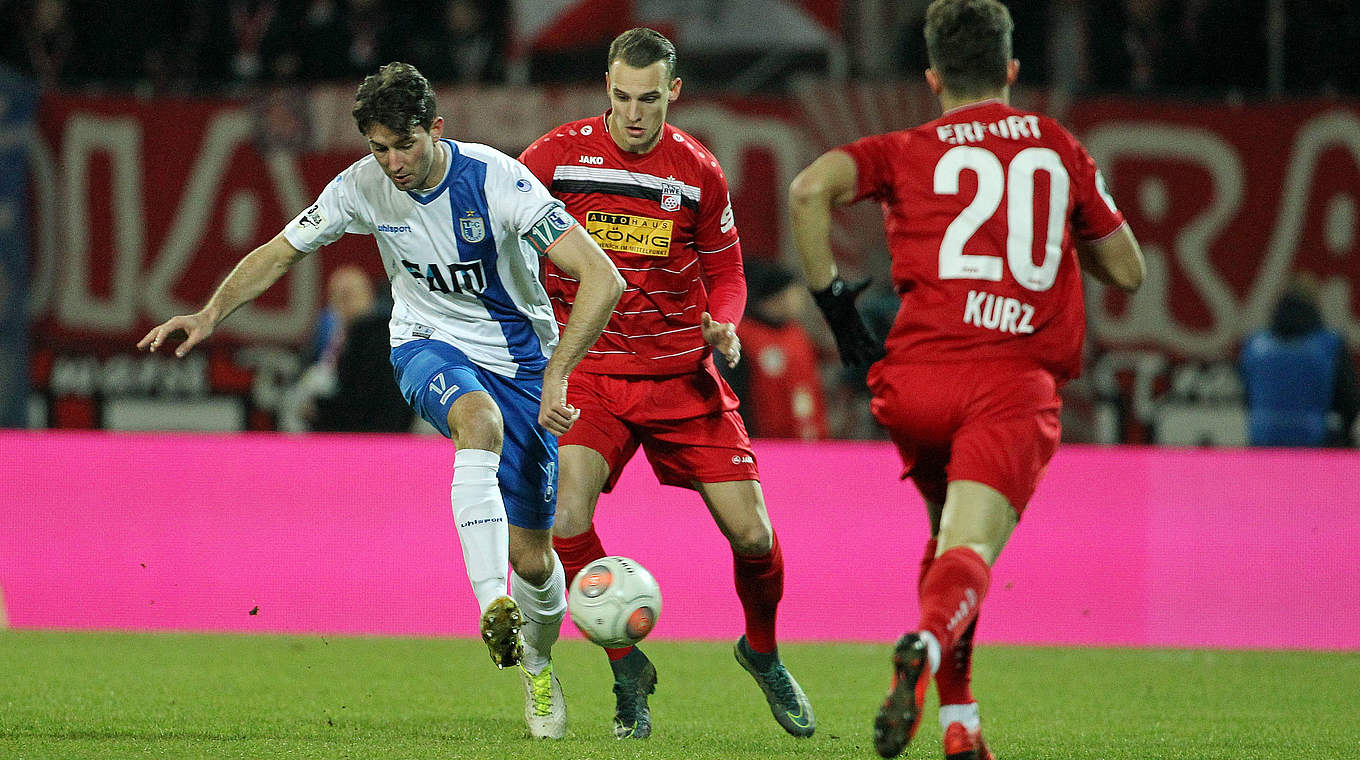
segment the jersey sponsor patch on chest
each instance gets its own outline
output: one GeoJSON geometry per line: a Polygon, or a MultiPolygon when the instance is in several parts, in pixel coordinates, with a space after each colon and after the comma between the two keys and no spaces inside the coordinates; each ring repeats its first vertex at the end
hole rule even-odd
{"type": "Polygon", "coordinates": [[[657,257],[668,257],[672,237],[673,221],[628,214],[620,214],[591,211],[586,215],[586,230],[602,248],[615,251],[657,257]]]}

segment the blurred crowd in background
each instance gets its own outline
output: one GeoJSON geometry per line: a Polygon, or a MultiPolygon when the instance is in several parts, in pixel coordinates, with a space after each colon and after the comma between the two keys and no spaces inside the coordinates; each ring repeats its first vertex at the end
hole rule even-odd
{"type": "MultiPolygon", "coordinates": [[[[605,42],[583,34],[584,45],[543,55],[518,55],[514,32],[517,3],[506,0],[413,0],[395,4],[370,0],[154,0],[8,0],[0,4],[4,64],[32,75],[48,88],[164,94],[223,93],[268,83],[353,82],[392,59],[412,62],[437,84],[593,81],[599,77],[605,42]]],[[[1311,94],[1360,93],[1360,69],[1353,51],[1360,49],[1360,3],[1343,0],[1052,0],[1009,3],[1017,28],[1015,39],[1025,83],[1084,92],[1235,93],[1311,94]]],[[[926,0],[842,2],[845,36],[841,50],[821,55],[789,56],[774,74],[754,81],[754,87],[777,90],[798,70],[862,78],[891,78],[926,68],[921,31],[926,0]]],[[[732,55],[700,56],[682,53],[682,72],[692,84],[722,86],[731,72],[732,55]]],[[[749,56],[759,56],[763,38],[756,19],[751,19],[749,56]]],[[[699,5],[721,14],[721,1],[675,0],[674,6],[699,5]]]]}
{"type": "MultiPolygon", "coordinates": [[[[601,85],[611,27],[583,24],[547,33],[535,21],[591,2],[540,4],[533,0],[411,0],[399,3],[354,0],[0,0],[0,69],[19,73],[45,93],[179,98],[226,97],[279,106],[283,136],[264,129],[270,143],[295,148],[312,125],[294,105],[296,95],[314,84],[350,88],[387,61],[411,61],[438,86],[601,85]]],[[[1016,23],[1015,56],[1021,60],[1021,84],[1046,92],[1056,111],[1065,99],[1116,95],[1231,104],[1304,98],[1345,101],[1360,94],[1360,2],[1346,0],[1052,0],[1008,3],[1016,23]]],[[[833,82],[894,82],[918,78],[927,65],[921,28],[928,0],[785,0],[784,5],[835,10],[836,17],[813,44],[788,46],[798,34],[772,34],[750,0],[633,0],[631,21],[671,20],[656,25],[676,37],[687,94],[784,96],[804,77],[833,82]]],[[[830,339],[795,275],[774,263],[781,251],[748,252],[750,293],[744,334],[746,363],[728,378],[742,394],[747,423],[756,436],[881,438],[864,399],[864,371],[839,368],[830,339]]],[[[341,351],[348,320],[332,284],[331,304],[318,321],[316,344],[304,358],[313,367],[291,391],[273,423],[278,429],[352,429],[335,391],[372,370],[341,351]]],[[[1325,434],[1332,445],[1351,444],[1357,405],[1354,372],[1322,383],[1336,388],[1325,434]]],[[[881,275],[879,285],[861,304],[874,329],[885,334],[898,302],[881,275]]],[[[1068,406],[1088,410],[1103,399],[1100,390],[1074,383],[1068,406]]],[[[392,403],[394,414],[362,413],[379,429],[408,425],[408,410],[392,403]]],[[[1065,424],[1068,440],[1101,440],[1077,419],[1065,424]]],[[[1347,347],[1339,336],[1318,350],[1323,358],[1347,347]]],[[[375,347],[383,355],[382,330],[365,330],[375,347]]],[[[593,20],[620,3],[598,1],[593,20]]],[[[1296,358],[1285,357],[1279,367],[1297,367],[1296,358]]],[[[1124,432],[1124,442],[1145,442],[1124,432]]],[[[523,145],[498,145],[511,153],[523,145]]]]}

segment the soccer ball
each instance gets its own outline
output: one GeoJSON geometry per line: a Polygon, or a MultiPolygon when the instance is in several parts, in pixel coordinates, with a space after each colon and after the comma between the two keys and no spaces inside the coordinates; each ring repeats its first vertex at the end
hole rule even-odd
{"type": "Polygon", "coordinates": [[[651,574],[634,560],[617,556],[608,556],[587,564],[575,578],[568,597],[568,609],[571,619],[586,637],[600,646],[615,648],[630,646],[642,640],[653,629],[661,610],[661,596],[659,586],[651,574]]]}

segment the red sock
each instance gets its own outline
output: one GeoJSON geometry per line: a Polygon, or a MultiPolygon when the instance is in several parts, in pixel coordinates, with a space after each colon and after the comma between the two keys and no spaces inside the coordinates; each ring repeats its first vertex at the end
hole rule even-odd
{"type": "Polygon", "coordinates": [[[953,657],[955,645],[976,617],[979,606],[985,596],[990,578],[990,569],[985,560],[973,550],[961,545],[950,549],[935,559],[921,588],[921,616],[920,629],[932,633],[940,644],[942,660],[953,657]]]}
{"type": "Polygon", "coordinates": [[[939,670],[934,674],[940,705],[968,704],[976,701],[971,692],[971,672],[973,641],[977,620],[977,616],[958,639],[953,648],[953,655],[942,657],[939,670]]]}
{"type": "MultiPolygon", "coordinates": [[[[975,701],[970,688],[973,638],[977,622],[976,615],[973,621],[959,638],[955,645],[953,657],[943,657],[935,678],[940,704],[968,704],[975,701]]],[[[934,537],[926,542],[925,551],[920,564],[920,574],[918,578],[918,594],[923,592],[925,579],[933,563],[939,544],[934,537]]]]}
{"type": "Polygon", "coordinates": [[[772,534],[772,547],[766,555],[756,557],[734,554],[734,577],[736,590],[744,611],[747,643],[755,652],[766,653],[774,652],[777,645],[775,630],[777,606],[782,597],[784,584],[784,566],[778,537],[772,534]]]}
{"type": "Polygon", "coordinates": [[[607,555],[592,524],[588,530],[575,536],[567,537],[553,536],[553,545],[563,566],[567,587],[570,588],[575,578],[586,565],[607,555]]]}
{"type": "Polygon", "coordinates": [[[938,547],[938,542],[936,538],[932,537],[925,543],[925,551],[920,562],[920,568],[918,578],[918,598],[924,595],[923,594],[925,579],[933,563],[938,547]]]}
{"type": "MultiPolygon", "coordinates": [[[[562,564],[566,579],[566,584],[569,590],[575,578],[589,563],[606,556],[606,552],[592,524],[588,530],[575,536],[567,537],[553,536],[553,546],[562,564]]],[[[630,646],[622,648],[604,648],[610,660],[615,661],[627,655],[634,648],[630,646]]]]}

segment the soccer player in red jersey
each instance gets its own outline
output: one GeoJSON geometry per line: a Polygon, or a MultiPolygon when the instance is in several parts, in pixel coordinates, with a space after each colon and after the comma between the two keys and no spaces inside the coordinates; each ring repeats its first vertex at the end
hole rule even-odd
{"type": "MultiPolygon", "coordinates": [[[[713,351],[735,366],[742,352],[736,331],[747,298],[739,242],[724,174],[713,154],[694,138],[666,122],[667,108],[681,93],[673,44],[652,29],[636,28],[619,35],[610,46],[605,81],[611,108],[603,114],[557,126],[527,148],[519,158],[587,229],[615,263],[628,284],[605,329],[571,377],[569,402],[582,413],[569,434],[560,438],[560,472],[554,545],[570,580],[591,561],[606,555],[592,522],[599,495],[612,489],[625,464],[641,446],[661,483],[697,490],[732,547],[736,590],[745,616],[745,633],[735,645],[736,660],[755,678],[781,727],[795,736],[811,736],[816,726],[810,702],[777,656],[775,621],[784,579],[782,554],[765,507],[754,454],[738,411],[738,400],[714,368],[713,351]]],[[[656,684],[656,670],[639,648],[609,650],[616,697],[615,736],[646,739],[652,728],[647,699],[656,684]]],[[[559,323],[567,320],[579,284],[568,273],[549,267],[546,282],[559,323]]]]}
{"type": "Polygon", "coordinates": [[[867,137],[823,154],[795,178],[789,191],[793,230],[810,288],[836,336],[844,362],[863,363],[879,351],[869,337],[853,303],[859,289],[839,279],[829,243],[832,208],[867,198],[882,203],[895,288],[903,300],[881,359],[869,369],[873,413],[892,435],[909,476],[925,498],[931,529],[918,583],[921,613],[918,629],[903,636],[895,645],[893,685],[874,722],[876,751],[886,758],[902,753],[916,730],[932,672],[939,692],[946,755],[954,760],[989,758],[969,684],[973,632],[995,560],[1018,521],[1060,439],[1058,388],[1079,372],[1084,323],[1081,269],[1108,285],[1133,292],[1145,275],[1141,250],[1085,148],[1053,119],[1010,107],[1008,91],[1017,78],[1018,62],[1011,57],[1012,20],[997,0],[935,0],[927,10],[925,35],[930,66],[924,78],[942,103],[943,116],[914,129],[867,137]]]}

